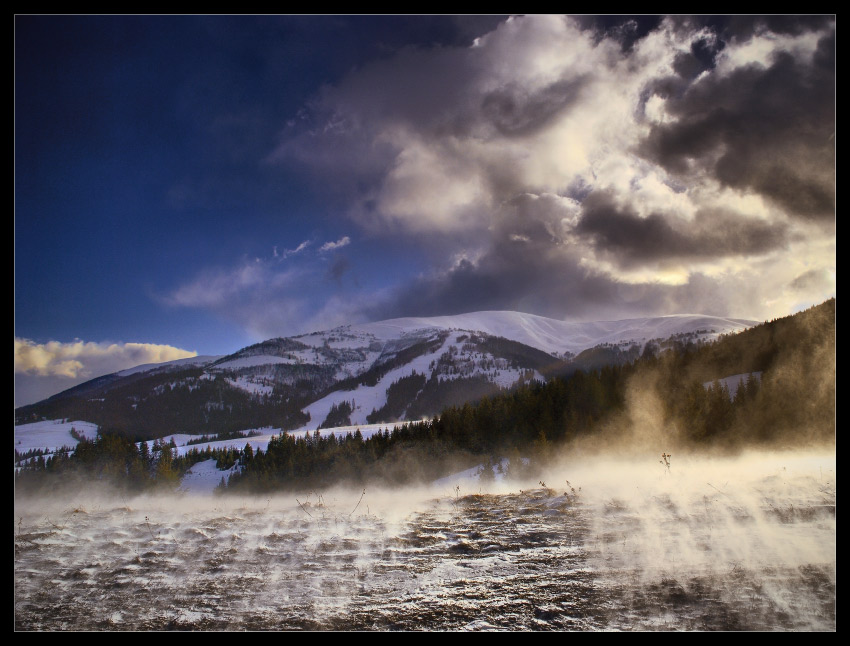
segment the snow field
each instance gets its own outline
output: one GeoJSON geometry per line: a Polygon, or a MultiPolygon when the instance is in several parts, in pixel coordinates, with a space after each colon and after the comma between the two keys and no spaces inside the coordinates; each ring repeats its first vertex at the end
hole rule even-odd
{"type": "Polygon", "coordinates": [[[15,449],[22,453],[35,449],[54,451],[64,446],[73,448],[78,444],[78,440],[71,436],[70,432],[73,427],[81,435],[89,439],[95,439],[97,432],[97,425],[87,422],[79,421],[50,420],[26,424],[14,427],[15,449]]]}

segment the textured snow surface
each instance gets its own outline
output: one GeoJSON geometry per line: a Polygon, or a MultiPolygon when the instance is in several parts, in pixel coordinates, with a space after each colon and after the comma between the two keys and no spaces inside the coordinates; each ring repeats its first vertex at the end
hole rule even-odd
{"type": "Polygon", "coordinates": [[[447,493],[433,488],[387,490],[354,488],[251,497],[88,497],[16,499],[14,513],[14,628],[27,631],[110,630],[474,630],[836,631],[836,573],[835,456],[789,453],[716,460],[676,457],[669,472],[657,463],[657,455],[639,455],[628,461],[589,456],[540,475],[549,487],[533,483],[458,484],[447,493]]]}

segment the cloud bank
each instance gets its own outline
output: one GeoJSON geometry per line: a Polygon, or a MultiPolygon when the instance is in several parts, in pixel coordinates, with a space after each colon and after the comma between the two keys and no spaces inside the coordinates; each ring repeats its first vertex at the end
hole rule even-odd
{"type": "Polygon", "coordinates": [[[43,344],[15,337],[14,372],[18,374],[27,374],[43,376],[58,376],[72,378],[90,378],[147,363],[158,363],[197,356],[196,352],[189,351],[166,345],[138,343],[100,343],[77,341],[70,343],[64,343],[53,341],[43,344]]]}
{"type": "MultiPolygon", "coordinates": [[[[835,295],[835,25],[832,17],[602,17],[528,16],[508,19],[467,46],[408,47],[355,69],[337,84],[326,86],[283,130],[267,160],[283,172],[307,173],[319,187],[347,206],[345,216],[366,235],[387,240],[419,240],[434,261],[431,271],[404,278],[369,299],[333,295],[337,319],[375,319],[395,316],[448,314],[485,309],[516,309],[559,318],[594,319],[690,312],[761,319],[785,314],[835,295]]],[[[174,302],[223,309],[230,303],[266,303],[262,311],[239,311],[248,327],[284,333],[299,321],[325,321],[324,306],[279,288],[286,275],[255,277],[256,268],[245,268],[245,275],[207,276],[203,282],[213,296],[190,296],[198,281],[177,290],[174,302]]],[[[339,283],[352,260],[340,258],[319,277],[339,283]]],[[[321,246],[320,251],[338,250],[350,241],[348,237],[321,246]]]]}
{"type": "Polygon", "coordinates": [[[27,339],[15,337],[14,352],[15,407],[39,401],[59,391],[67,389],[96,377],[147,363],[158,363],[197,356],[197,353],[166,345],[139,343],[101,343],[77,341],[70,343],[52,341],[41,344],[27,339]]]}

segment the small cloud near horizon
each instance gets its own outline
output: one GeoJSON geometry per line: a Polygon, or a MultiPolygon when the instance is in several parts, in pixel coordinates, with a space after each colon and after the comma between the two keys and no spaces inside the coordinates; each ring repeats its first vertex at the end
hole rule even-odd
{"type": "Polygon", "coordinates": [[[100,343],[77,340],[70,343],[57,342],[37,343],[28,339],[15,337],[14,344],[15,407],[35,402],[96,377],[148,363],[159,363],[197,356],[197,352],[166,345],[143,343],[100,343]]]}

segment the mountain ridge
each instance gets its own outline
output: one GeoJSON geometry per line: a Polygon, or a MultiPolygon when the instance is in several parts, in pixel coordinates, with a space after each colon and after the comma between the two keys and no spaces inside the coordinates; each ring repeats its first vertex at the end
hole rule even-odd
{"type": "Polygon", "coordinates": [[[287,430],[305,430],[335,421],[352,423],[389,422],[437,414],[445,406],[465,403],[532,380],[542,381],[607,364],[633,361],[649,347],[653,352],[668,343],[699,343],[755,325],[756,321],[699,315],[676,315],[578,323],[509,311],[484,311],[440,317],[407,317],[369,323],[353,324],[291,337],[278,337],[250,345],[228,355],[190,358],[159,364],[148,364],[96,378],[36,404],[16,409],[16,418],[69,417],[88,420],[132,435],[184,433],[206,434],[272,425],[287,430]]]}
{"type": "MultiPolygon", "coordinates": [[[[661,333],[666,329],[678,328],[673,333],[682,332],[682,326],[691,331],[712,324],[728,330],[745,328],[760,323],[758,321],[701,314],[678,314],[653,317],[640,317],[625,319],[581,322],[565,321],[532,314],[508,310],[486,310],[462,314],[427,317],[402,317],[369,323],[345,325],[330,330],[289,337],[296,339],[343,329],[363,329],[376,332],[395,330],[408,331],[427,328],[454,329],[483,332],[517,341],[548,352],[563,350],[577,352],[602,343],[629,340],[628,331],[656,329],[661,333]],[[565,343],[564,337],[578,337],[565,343]]],[[[658,338],[654,335],[648,338],[658,338]]]]}

